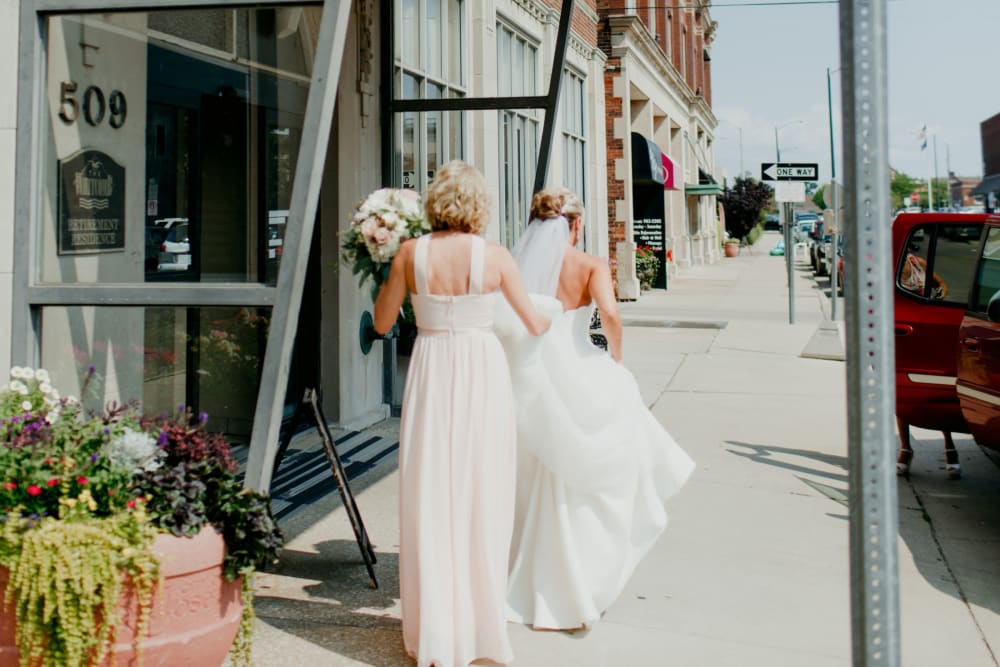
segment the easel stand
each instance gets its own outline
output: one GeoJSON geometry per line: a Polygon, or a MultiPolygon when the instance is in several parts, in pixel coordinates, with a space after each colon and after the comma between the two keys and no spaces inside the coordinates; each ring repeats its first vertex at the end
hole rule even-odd
{"type": "Polygon", "coordinates": [[[378,589],[378,583],[373,567],[377,561],[375,553],[353,494],[349,485],[347,475],[336,448],[334,440],[314,389],[307,387],[302,401],[297,408],[280,446],[275,466],[275,472],[298,426],[303,419],[308,419],[310,412],[323,445],[335,481],[346,512],[350,520],[354,534],[369,575],[372,589],[378,589]]]}

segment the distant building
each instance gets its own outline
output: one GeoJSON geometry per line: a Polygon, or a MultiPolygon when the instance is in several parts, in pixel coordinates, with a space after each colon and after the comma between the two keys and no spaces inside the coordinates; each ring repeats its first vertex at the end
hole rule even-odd
{"type": "Polygon", "coordinates": [[[983,180],[979,177],[958,176],[953,172],[949,172],[949,196],[952,207],[974,206],[983,203],[984,197],[981,195],[973,195],[972,192],[980,183],[983,180]]]}
{"type": "Polygon", "coordinates": [[[983,157],[983,170],[984,176],[980,184],[971,191],[972,196],[982,196],[987,211],[992,212],[1000,208],[1000,113],[999,113],[981,123],[981,141],[983,157]]]}

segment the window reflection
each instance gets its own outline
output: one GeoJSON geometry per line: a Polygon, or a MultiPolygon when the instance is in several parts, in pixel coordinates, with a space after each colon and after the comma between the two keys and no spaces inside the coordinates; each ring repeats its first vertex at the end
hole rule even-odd
{"type": "Polygon", "coordinates": [[[320,7],[205,9],[53,16],[49,18],[48,71],[50,142],[47,190],[55,220],[42,226],[40,282],[54,283],[186,281],[275,283],[281,255],[321,11],[320,7]],[[111,203],[89,202],[85,213],[74,210],[73,175],[67,171],[82,161],[121,171],[111,203]],[[100,231],[116,225],[122,227],[124,242],[70,248],[73,230],[100,231]],[[101,205],[111,210],[120,205],[120,216],[101,211],[101,205]]]}

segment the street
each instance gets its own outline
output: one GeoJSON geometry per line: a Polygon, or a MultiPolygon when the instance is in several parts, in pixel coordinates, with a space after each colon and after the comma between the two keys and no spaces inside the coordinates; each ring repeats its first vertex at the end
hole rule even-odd
{"type": "MultiPolygon", "coordinates": [[[[843,362],[800,357],[828,309],[827,293],[801,262],[796,269],[796,325],[787,325],[784,259],[766,255],[778,235],[768,232],[757,245],[722,263],[689,270],[663,290],[647,292],[636,302],[621,304],[626,326],[626,363],[639,380],[646,403],[699,464],[693,479],[669,505],[670,526],[621,596],[594,628],[580,633],[540,632],[510,624],[517,665],[528,667],[652,665],[706,666],[849,665],[851,660],[847,512],[845,370],[843,362]]],[[[915,429],[915,457],[911,477],[899,483],[900,538],[899,542],[903,661],[908,667],[948,665],[997,666],[1000,630],[1000,472],[967,436],[956,436],[964,470],[961,481],[945,480],[941,434],[915,429]]],[[[338,496],[329,494],[290,517],[284,526],[290,540],[277,572],[258,576],[256,658],[260,665],[409,665],[401,646],[396,568],[396,475],[394,454],[354,481],[354,491],[378,554],[379,591],[372,591],[338,496]]],[[[371,431],[390,438],[398,424],[391,419],[371,431]]]]}

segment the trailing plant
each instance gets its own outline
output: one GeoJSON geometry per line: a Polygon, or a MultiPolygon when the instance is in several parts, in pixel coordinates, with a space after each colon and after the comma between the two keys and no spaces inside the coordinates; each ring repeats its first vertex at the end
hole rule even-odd
{"type": "Polygon", "coordinates": [[[276,560],[283,538],[272,516],[267,497],[242,488],[226,438],[207,432],[205,413],[196,420],[183,405],[172,417],[142,418],[134,405],[108,407],[101,415],[85,414],[76,400],[59,397],[44,370],[13,368],[11,382],[0,388],[0,564],[11,571],[6,600],[14,603],[21,667],[81,667],[98,663],[112,647],[119,622],[118,605],[124,581],[133,585],[139,605],[136,633],[137,642],[147,633],[152,597],[158,581],[158,564],[151,547],[157,532],[191,537],[210,524],[223,536],[227,546],[222,572],[229,581],[242,577],[244,614],[230,660],[233,666],[250,665],[250,634],[253,624],[252,573],[276,560]]]}

